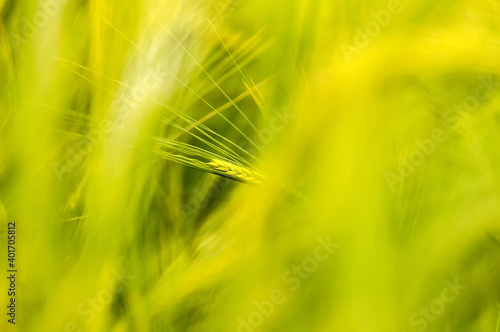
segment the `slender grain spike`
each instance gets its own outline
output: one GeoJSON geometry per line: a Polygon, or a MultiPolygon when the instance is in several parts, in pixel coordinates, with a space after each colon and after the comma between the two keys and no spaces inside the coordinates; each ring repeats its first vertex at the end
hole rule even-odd
{"type": "Polygon", "coordinates": [[[213,159],[206,164],[218,174],[237,181],[243,182],[248,184],[259,185],[263,185],[263,176],[260,174],[245,167],[221,160],[217,159],[213,159]]]}

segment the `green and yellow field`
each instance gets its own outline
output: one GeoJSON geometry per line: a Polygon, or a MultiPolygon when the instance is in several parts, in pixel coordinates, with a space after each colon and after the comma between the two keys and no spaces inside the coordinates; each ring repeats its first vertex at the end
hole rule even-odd
{"type": "Polygon", "coordinates": [[[500,332],[500,2],[496,0],[233,0],[36,0],[0,0],[0,277],[0,331],[46,332],[122,331],[285,332],[500,332]]]}

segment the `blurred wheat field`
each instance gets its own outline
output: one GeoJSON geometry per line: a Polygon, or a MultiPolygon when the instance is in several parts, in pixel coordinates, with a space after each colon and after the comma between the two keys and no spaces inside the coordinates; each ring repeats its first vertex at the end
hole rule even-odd
{"type": "Polygon", "coordinates": [[[0,238],[2,331],[236,331],[376,331],[500,332],[500,3],[496,0],[429,1],[425,0],[300,0],[252,1],[242,0],[192,1],[150,0],[121,2],[109,0],[0,0],[0,238]],[[16,324],[9,319],[8,223],[16,221],[16,324]]]}

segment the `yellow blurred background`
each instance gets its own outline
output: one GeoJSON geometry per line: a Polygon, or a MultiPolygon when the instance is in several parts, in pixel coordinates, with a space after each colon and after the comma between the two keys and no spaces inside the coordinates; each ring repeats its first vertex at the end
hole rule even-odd
{"type": "Polygon", "coordinates": [[[137,0],[4,0],[0,2],[0,267],[5,275],[0,283],[1,331],[224,331],[247,332],[260,331],[439,332],[500,331],[500,29],[500,3],[496,0],[350,0],[209,0],[205,1],[137,0]],[[16,221],[16,324],[9,323],[8,236],[8,223],[16,221]],[[264,183],[256,186],[226,169],[215,170],[207,162],[220,159],[264,183]]]}

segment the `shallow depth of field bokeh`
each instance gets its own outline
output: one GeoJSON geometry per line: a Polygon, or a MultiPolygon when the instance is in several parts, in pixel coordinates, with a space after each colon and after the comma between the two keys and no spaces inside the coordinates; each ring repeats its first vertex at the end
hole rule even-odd
{"type": "Polygon", "coordinates": [[[265,0],[129,0],[0,0],[0,269],[1,331],[115,331],[278,331],[441,332],[500,331],[500,3],[496,0],[265,0]],[[17,325],[7,323],[7,256],[6,231],[8,219],[17,221],[17,325]],[[217,160],[231,164],[219,168],[217,160]]]}

